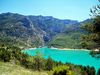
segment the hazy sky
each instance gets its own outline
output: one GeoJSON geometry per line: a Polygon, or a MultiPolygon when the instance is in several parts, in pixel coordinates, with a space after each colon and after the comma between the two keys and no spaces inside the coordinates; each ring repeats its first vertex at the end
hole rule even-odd
{"type": "Polygon", "coordinates": [[[47,16],[51,16],[61,19],[68,19],[77,20],[81,21],[86,19],[90,17],[89,15],[90,11],[90,7],[91,8],[97,4],[98,4],[98,1],[96,0],[0,0],[0,13],[10,12],[14,13],[18,13],[26,15],[40,15],[47,16]]]}

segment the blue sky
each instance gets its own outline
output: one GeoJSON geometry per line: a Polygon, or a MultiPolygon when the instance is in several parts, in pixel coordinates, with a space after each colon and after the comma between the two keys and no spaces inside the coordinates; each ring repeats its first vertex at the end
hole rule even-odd
{"type": "Polygon", "coordinates": [[[0,13],[12,12],[13,13],[19,13],[25,15],[39,15],[48,16],[52,16],[56,18],[63,19],[69,19],[81,21],[86,19],[90,17],[89,15],[90,11],[90,7],[91,8],[97,4],[98,4],[98,1],[96,0],[0,0],[0,13]]]}

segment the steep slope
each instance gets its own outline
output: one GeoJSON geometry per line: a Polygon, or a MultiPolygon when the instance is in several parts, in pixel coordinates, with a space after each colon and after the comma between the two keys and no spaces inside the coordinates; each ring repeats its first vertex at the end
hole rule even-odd
{"type": "Polygon", "coordinates": [[[89,23],[93,21],[90,19],[86,19],[88,20],[85,20],[79,23],[77,23],[73,25],[67,25],[66,29],[68,29],[66,31],[60,34],[57,34],[54,38],[49,41],[51,42],[48,42],[48,46],[50,46],[62,48],[82,48],[81,43],[81,39],[82,35],[87,34],[87,32],[82,29],[81,30],[81,26],[87,23],[89,23]]]}
{"type": "MultiPolygon", "coordinates": [[[[55,18],[54,18],[51,16],[26,16],[18,14],[12,13],[4,13],[0,14],[0,45],[4,44],[11,45],[16,45],[22,47],[34,47],[38,46],[36,47],[47,45],[47,43],[48,43],[54,39],[56,38],[54,37],[64,34],[63,37],[66,37],[66,35],[70,36],[74,35],[69,33],[76,33],[78,32],[79,34],[82,30],[80,28],[81,23],[85,23],[84,22],[80,22],[73,20],[69,20],[67,19],[63,20],[55,18]]],[[[77,36],[79,35],[75,35],[75,37],[77,36]]]]}
{"type": "Polygon", "coordinates": [[[77,24],[78,22],[73,20],[69,20],[65,19],[67,20],[62,20],[55,18],[54,18],[51,16],[29,16],[29,17],[32,21],[36,28],[42,30],[46,32],[45,36],[49,37],[49,39],[53,37],[51,36],[53,36],[59,33],[66,32],[64,31],[69,30],[67,27],[68,26],[74,27],[75,29],[74,24],[77,24]],[[74,26],[71,26],[72,25],[74,26]]]}
{"type": "Polygon", "coordinates": [[[53,45],[53,47],[62,48],[81,48],[80,43],[80,39],[81,33],[79,32],[75,32],[71,33],[66,33],[68,34],[64,33],[56,35],[53,39],[50,40],[50,42],[48,42],[48,46],[52,47],[53,45]]]}
{"type": "Polygon", "coordinates": [[[0,14],[0,44],[6,44],[4,43],[9,44],[13,44],[21,46],[21,45],[24,46],[22,45],[27,46],[33,46],[42,45],[42,40],[40,38],[42,32],[37,31],[37,29],[35,29],[33,24],[32,23],[28,18],[28,17],[22,15],[9,13],[3,13],[5,14],[0,14]]]}

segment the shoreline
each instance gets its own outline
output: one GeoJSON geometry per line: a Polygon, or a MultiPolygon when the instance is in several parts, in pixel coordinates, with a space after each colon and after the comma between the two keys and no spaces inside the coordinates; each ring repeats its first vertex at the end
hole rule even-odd
{"type": "MultiPolygon", "coordinates": [[[[67,51],[67,50],[70,51],[70,50],[74,50],[74,51],[80,50],[80,51],[83,50],[83,51],[95,51],[98,52],[99,50],[98,49],[95,49],[95,50],[88,50],[88,49],[75,49],[75,48],[72,49],[72,48],[56,48],[56,47],[46,47],[46,48],[55,49],[55,50],[64,50],[64,51],[67,51]]],[[[26,48],[26,49],[22,49],[22,50],[35,50],[35,49],[38,49],[38,47],[33,47],[33,48],[26,48]]],[[[44,48],[44,47],[41,47],[41,48],[44,48]]],[[[39,47],[40,48],[40,47],[39,47]]]]}
{"type": "MultiPolygon", "coordinates": [[[[50,47],[50,49],[61,50],[66,50],[64,51],[71,50],[76,50],[74,51],[80,50],[87,51],[91,51],[87,49],[76,49],[66,48],[62,48],[50,47]]],[[[38,48],[35,47],[33,48],[28,48],[23,50],[34,50],[38,48]]],[[[48,47],[47,46],[47,48],[48,48],[48,47]]]]}
{"type": "Polygon", "coordinates": [[[64,50],[66,51],[67,50],[80,50],[89,51],[91,50],[83,49],[77,49],[65,48],[49,48],[52,49],[64,50]]]}
{"type": "Polygon", "coordinates": [[[27,48],[22,50],[33,50],[38,48],[35,47],[33,48],[27,48]]]}

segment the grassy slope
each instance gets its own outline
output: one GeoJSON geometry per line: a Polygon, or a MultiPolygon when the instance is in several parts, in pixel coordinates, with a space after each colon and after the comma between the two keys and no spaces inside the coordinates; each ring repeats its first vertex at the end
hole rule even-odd
{"type": "Polygon", "coordinates": [[[75,32],[77,33],[64,34],[60,34],[55,36],[48,44],[50,46],[52,46],[60,48],[80,48],[79,43],[80,45],[80,37],[81,33],[75,32]]]}
{"type": "Polygon", "coordinates": [[[8,63],[0,62],[0,75],[49,75],[45,72],[42,72],[34,71],[27,69],[24,68],[20,66],[13,64],[6,62],[8,63]]]}

